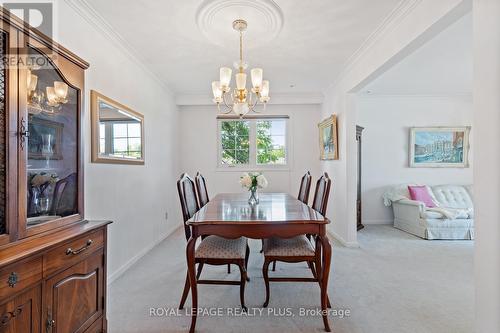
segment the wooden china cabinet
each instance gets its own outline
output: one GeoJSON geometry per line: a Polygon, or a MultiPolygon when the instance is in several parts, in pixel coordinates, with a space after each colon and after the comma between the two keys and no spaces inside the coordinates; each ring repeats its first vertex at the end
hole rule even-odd
{"type": "Polygon", "coordinates": [[[84,221],[82,117],[84,92],[84,71],[89,65],[79,57],[14,17],[0,7],[0,53],[3,60],[0,64],[0,333],[42,332],[47,333],[106,332],[106,242],[108,221],[84,221]]]}

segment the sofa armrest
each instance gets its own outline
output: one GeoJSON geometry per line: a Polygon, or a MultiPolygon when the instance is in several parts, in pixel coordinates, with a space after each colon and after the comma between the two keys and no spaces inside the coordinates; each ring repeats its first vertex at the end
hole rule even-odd
{"type": "Polygon", "coordinates": [[[420,219],[423,215],[425,211],[425,205],[423,202],[412,200],[407,199],[403,199],[393,203],[394,216],[399,219],[404,220],[410,220],[412,221],[416,219],[420,219]]]}

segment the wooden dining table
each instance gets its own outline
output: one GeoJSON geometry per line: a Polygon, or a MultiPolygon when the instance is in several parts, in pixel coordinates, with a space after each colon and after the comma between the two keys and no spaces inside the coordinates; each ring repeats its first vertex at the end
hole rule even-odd
{"type": "Polygon", "coordinates": [[[245,237],[255,239],[264,239],[274,237],[289,238],[301,235],[316,235],[318,239],[316,249],[321,256],[321,267],[317,267],[321,290],[320,297],[321,310],[325,331],[330,332],[327,312],[327,293],[331,256],[331,246],[326,231],[326,225],[330,222],[327,218],[292,196],[285,193],[259,193],[259,203],[255,205],[248,205],[248,193],[225,193],[217,195],[197,212],[187,223],[192,228],[192,233],[187,245],[186,252],[192,299],[192,319],[190,329],[191,333],[195,332],[198,308],[198,297],[195,264],[195,254],[196,242],[199,237],[210,235],[215,235],[230,239],[245,237]]]}

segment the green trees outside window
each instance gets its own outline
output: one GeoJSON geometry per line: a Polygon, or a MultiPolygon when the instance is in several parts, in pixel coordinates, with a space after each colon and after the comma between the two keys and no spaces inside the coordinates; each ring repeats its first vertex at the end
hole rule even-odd
{"type": "Polygon", "coordinates": [[[221,128],[222,159],[222,164],[234,165],[239,164],[248,164],[249,162],[250,147],[249,143],[250,133],[250,123],[247,121],[222,121],[221,128]]]}
{"type": "Polygon", "coordinates": [[[287,121],[283,119],[264,120],[222,120],[220,125],[221,165],[250,165],[254,164],[261,165],[286,165],[286,129],[287,121]],[[255,162],[250,160],[255,158],[255,162]]]}

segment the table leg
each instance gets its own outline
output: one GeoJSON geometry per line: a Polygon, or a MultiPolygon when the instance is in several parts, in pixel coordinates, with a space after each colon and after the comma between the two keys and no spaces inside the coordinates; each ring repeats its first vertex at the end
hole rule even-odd
{"type": "Polygon", "coordinates": [[[322,259],[321,289],[321,306],[323,314],[323,320],[326,332],[331,332],[328,320],[327,310],[328,296],[328,283],[330,267],[331,259],[331,245],[327,236],[326,235],[320,236],[320,238],[322,249],[322,259]]]}
{"type": "Polygon", "coordinates": [[[190,333],[194,333],[196,324],[197,314],[197,282],[195,270],[195,251],[196,239],[198,238],[192,235],[192,236],[188,242],[186,249],[187,264],[188,268],[188,273],[192,298],[192,314],[191,312],[192,317],[190,329],[190,333]]]}

